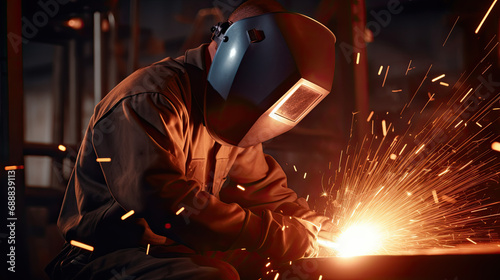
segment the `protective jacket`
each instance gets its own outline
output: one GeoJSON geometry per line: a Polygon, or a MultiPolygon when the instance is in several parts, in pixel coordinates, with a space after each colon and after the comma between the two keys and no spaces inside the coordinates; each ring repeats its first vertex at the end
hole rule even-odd
{"type": "Polygon", "coordinates": [[[96,255],[103,254],[121,248],[151,245],[157,245],[171,251],[191,251],[198,252],[216,250],[221,251],[238,248],[259,248],[269,232],[262,210],[278,211],[285,215],[308,212],[307,204],[288,188],[285,174],[274,159],[263,153],[261,144],[247,148],[220,145],[211,138],[203,123],[203,93],[206,83],[207,46],[203,45],[176,59],[167,58],[135,72],[114,88],[96,107],[85,134],[65,196],[58,222],[59,227],[67,241],[74,240],[94,246],[96,255]],[[134,214],[122,221],[121,216],[132,210],[134,214]]]}

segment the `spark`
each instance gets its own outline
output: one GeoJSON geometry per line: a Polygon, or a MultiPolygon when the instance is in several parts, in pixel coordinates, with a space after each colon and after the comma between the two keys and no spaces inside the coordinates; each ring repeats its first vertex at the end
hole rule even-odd
{"type": "Polygon", "coordinates": [[[466,240],[467,240],[474,244],[476,244],[478,243],[469,238],[466,238],[466,240]]]}
{"type": "Polygon", "coordinates": [[[279,273],[275,273],[277,274],[275,275],[274,280],[277,280],[279,276],[279,273]]]}
{"type": "Polygon", "coordinates": [[[447,87],[449,86],[449,84],[444,82],[440,82],[440,85],[447,87]]]}
{"type": "Polygon", "coordinates": [[[176,213],[176,215],[178,215],[184,211],[185,209],[185,207],[181,207],[176,213]]]}
{"type": "Polygon", "coordinates": [[[498,0],[494,0],[492,4],[485,15],[482,20],[478,26],[475,31],[475,34],[477,34],[482,26],[484,22],[493,8],[497,1],[498,0]]]}
{"type": "Polygon", "coordinates": [[[150,244],[149,243],[147,244],[146,255],[149,255],[150,248],[150,244]]]}
{"type": "Polygon", "coordinates": [[[367,119],[367,122],[371,122],[370,121],[374,114],[374,110],[373,112],[372,110],[367,119]]]}
{"type": "Polygon", "coordinates": [[[378,76],[380,76],[383,69],[383,66],[381,65],[378,72],[378,76]]]}
{"type": "Polygon", "coordinates": [[[383,136],[385,137],[387,135],[387,131],[386,122],[385,120],[382,120],[382,124],[383,136]]]}
{"type": "Polygon", "coordinates": [[[94,251],[94,247],[83,243],[78,241],[72,240],[70,242],[71,245],[90,251],[94,251]]]}
{"type": "Polygon", "coordinates": [[[471,92],[472,92],[473,88],[470,88],[468,92],[466,94],[460,101],[460,103],[461,103],[468,97],[471,92]]]}
{"type": "Polygon", "coordinates": [[[438,178],[439,177],[449,172],[451,170],[448,168],[442,172],[438,174],[438,178]]]}
{"type": "Polygon", "coordinates": [[[495,151],[500,152],[500,142],[493,142],[491,146],[491,149],[495,151]]]}
{"type": "Polygon", "coordinates": [[[22,165],[17,165],[19,166],[13,165],[11,166],[5,166],[4,169],[5,171],[16,170],[20,169],[24,169],[24,166],[22,165]]]}
{"type": "Polygon", "coordinates": [[[306,179],[307,173],[308,172],[305,172],[303,178],[304,179],[306,179]]]}
{"type": "Polygon", "coordinates": [[[321,274],[318,279],[318,280],[322,280],[323,276],[321,274]]]}
{"type": "Polygon", "coordinates": [[[395,89],[397,90],[392,90],[393,93],[402,92],[402,89],[395,89]]]}
{"type": "Polygon", "coordinates": [[[443,200],[453,204],[457,202],[457,200],[453,198],[446,195],[442,195],[441,197],[443,200]]]}
{"type": "Polygon", "coordinates": [[[491,64],[480,74],[483,75],[491,68],[492,64],[491,64]]]}
{"type": "Polygon", "coordinates": [[[417,154],[425,147],[425,144],[422,144],[419,149],[414,153],[417,154]]]}
{"type": "Polygon", "coordinates": [[[430,102],[435,100],[434,97],[435,94],[430,95],[430,93],[428,93],[429,97],[429,98],[426,104],[425,104],[420,112],[421,113],[422,113],[430,102]]]}
{"type": "Polygon", "coordinates": [[[58,145],[58,149],[61,151],[63,151],[63,152],[67,150],[67,148],[63,145],[58,145]]]}
{"type": "Polygon", "coordinates": [[[383,185],[377,192],[374,197],[376,197],[380,192],[381,191],[385,188],[384,187],[383,185]]]}
{"type": "Polygon", "coordinates": [[[306,201],[310,200],[309,199],[309,195],[306,196],[306,201]]]}
{"type": "Polygon", "coordinates": [[[436,190],[432,190],[432,195],[435,203],[438,204],[439,202],[439,201],[436,190]]]}
{"type": "Polygon", "coordinates": [[[401,155],[407,146],[407,144],[405,144],[399,153],[399,155],[401,155]]]}
{"type": "Polygon", "coordinates": [[[458,16],[449,33],[448,34],[448,35],[445,40],[442,46],[444,47],[452,32],[455,27],[455,26],[457,23],[460,17],[458,16]]]}
{"type": "Polygon", "coordinates": [[[121,220],[125,220],[126,219],[135,213],[135,211],[133,210],[131,210],[125,214],[121,217],[121,220]]]}
{"type": "Polygon", "coordinates": [[[96,158],[96,162],[111,162],[111,158],[96,158]]]}
{"type": "Polygon", "coordinates": [[[360,55],[362,54],[358,53],[357,52],[356,64],[359,64],[360,60],[360,55]]]}
{"type": "MultiPolygon", "coordinates": [[[[371,112],[366,122],[372,122],[372,132],[360,138],[351,136],[346,148],[341,150],[338,169],[330,169],[332,182],[322,188],[321,195],[328,201],[322,212],[329,217],[341,233],[334,240],[320,240],[321,247],[328,248],[329,255],[344,256],[362,254],[375,254],[394,255],[432,248],[454,248],[469,242],[474,244],[500,242],[499,236],[490,234],[500,229],[500,201],[491,195],[500,180],[500,163],[496,152],[500,152],[497,129],[500,92],[493,96],[485,96],[473,107],[465,102],[478,87],[473,79],[468,84],[474,73],[480,73],[487,64],[478,65],[470,73],[464,72],[458,81],[445,96],[437,92],[429,94],[429,100],[435,99],[425,105],[426,115],[417,114],[424,104],[412,104],[427,78],[432,68],[431,64],[414,93],[399,113],[400,121],[385,127],[385,135],[389,130],[394,132],[395,138],[381,137],[373,132],[374,116],[371,112]],[[370,250],[353,253],[362,237],[355,238],[356,242],[340,250],[342,235],[359,225],[368,225],[374,229],[357,231],[375,233],[380,237],[362,248],[366,249],[373,246],[370,250]]],[[[493,48],[487,47],[488,55],[484,56],[480,63],[500,44],[496,43],[493,48]]],[[[411,70],[411,59],[406,71],[411,70]]]]}
{"type": "Polygon", "coordinates": [[[265,266],[265,267],[269,267],[271,263],[272,262],[268,262],[265,266]]]}
{"type": "Polygon", "coordinates": [[[237,188],[243,191],[245,191],[245,187],[241,186],[242,185],[237,185],[237,188]]]}
{"type": "Polygon", "coordinates": [[[293,165],[294,171],[297,172],[297,169],[295,165],[293,165]]]}
{"type": "Polygon", "coordinates": [[[486,210],[489,208],[480,208],[482,209],[472,210],[471,213],[473,213],[486,210]]]}
{"type": "Polygon", "coordinates": [[[405,75],[406,76],[410,70],[414,69],[415,67],[410,68],[412,61],[413,60],[410,60],[408,65],[407,68],[405,75]]]}
{"type": "Polygon", "coordinates": [[[387,66],[386,72],[385,75],[382,86],[383,88],[385,85],[386,80],[390,66],[387,66]]]}
{"type": "Polygon", "coordinates": [[[441,79],[445,77],[445,74],[443,74],[439,76],[434,78],[435,79],[430,80],[433,82],[437,82],[436,81],[441,79]]]}
{"type": "Polygon", "coordinates": [[[484,48],[484,50],[486,50],[488,46],[492,43],[496,36],[496,34],[494,34],[492,38],[484,48]]]}

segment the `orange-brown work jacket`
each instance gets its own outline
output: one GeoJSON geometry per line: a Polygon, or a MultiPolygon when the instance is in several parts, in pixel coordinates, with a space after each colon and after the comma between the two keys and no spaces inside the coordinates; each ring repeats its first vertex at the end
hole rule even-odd
{"type": "Polygon", "coordinates": [[[76,240],[95,247],[95,253],[103,253],[122,248],[149,244],[197,251],[225,250],[250,246],[252,241],[261,238],[263,234],[259,214],[264,209],[276,210],[286,202],[296,205],[299,210],[307,207],[303,199],[298,200],[293,190],[287,188],[286,176],[275,160],[264,153],[261,144],[248,148],[220,145],[211,138],[203,123],[203,116],[199,100],[206,84],[206,68],[207,46],[203,45],[176,59],[167,58],[133,73],[113,89],[96,107],[85,134],[65,196],[58,222],[66,241],[76,240]],[[121,218],[132,209],[135,213],[126,219],[121,218]]]}

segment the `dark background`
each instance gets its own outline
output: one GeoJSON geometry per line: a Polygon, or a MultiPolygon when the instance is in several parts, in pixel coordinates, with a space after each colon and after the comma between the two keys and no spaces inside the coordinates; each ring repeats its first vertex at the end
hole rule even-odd
{"type": "MultiPolygon", "coordinates": [[[[24,165],[17,173],[18,226],[18,266],[27,265],[20,272],[32,279],[46,279],[42,269],[59,251],[63,242],[55,225],[62,197],[84,130],[98,99],[95,91],[101,91],[103,96],[118,82],[136,69],[168,56],[176,57],[210,39],[210,27],[225,18],[241,0],[177,0],[39,1],[43,3],[55,3],[58,11],[44,9],[37,0],[19,0],[2,4],[2,34],[22,35],[23,43],[17,43],[20,37],[2,36],[2,105],[2,165],[24,165]],[[101,53],[100,67],[102,83],[97,87],[94,79],[96,53],[101,53]],[[100,17],[100,44],[95,48],[94,16],[100,17]],[[57,148],[61,143],[68,148],[63,152],[57,148]],[[82,23],[71,28],[71,22],[82,23]]],[[[499,81],[500,48],[496,48],[484,59],[489,50],[499,41],[500,23],[500,3],[495,6],[477,35],[474,31],[493,1],[407,0],[368,0],[364,1],[314,0],[280,0],[288,10],[305,14],[316,19],[330,28],[337,37],[336,75],[332,93],[292,131],[265,143],[265,150],[278,160],[289,177],[289,184],[301,196],[308,196],[313,207],[321,210],[324,179],[330,167],[336,168],[340,155],[349,142],[371,132],[371,124],[365,121],[370,112],[374,111],[375,133],[381,134],[380,121],[382,117],[395,125],[395,129],[405,129],[403,124],[398,125],[399,114],[421,85],[410,107],[424,123],[430,116],[417,113],[428,100],[428,92],[435,94],[436,101],[446,101],[464,84],[477,85],[477,81],[465,81],[463,74],[475,71],[481,73],[489,65],[493,81],[499,81]],[[451,86],[445,87],[428,80],[442,74],[447,74],[442,80],[451,86]],[[432,63],[427,80],[420,84],[432,63]],[[360,52],[360,63],[356,65],[356,55],[360,52]],[[379,66],[384,66],[382,74],[378,76],[379,66]],[[387,66],[391,66],[384,83],[387,66]]],[[[498,135],[499,120],[493,116],[492,134],[498,135]]],[[[499,197],[497,188],[493,188],[492,197],[499,197]]],[[[2,177],[2,185],[8,180],[2,177]]]]}

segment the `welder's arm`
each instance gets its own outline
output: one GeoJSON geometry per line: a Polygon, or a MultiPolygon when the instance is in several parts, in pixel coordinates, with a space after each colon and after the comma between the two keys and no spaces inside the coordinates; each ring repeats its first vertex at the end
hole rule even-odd
{"type": "Polygon", "coordinates": [[[136,218],[144,218],[155,233],[164,236],[198,251],[219,250],[242,248],[259,252],[267,256],[280,257],[280,260],[293,260],[309,254],[314,244],[306,228],[295,220],[286,219],[282,215],[270,213],[255,214],[234,203],[224,203],[214,196],[202,190],[198,183],[185,177],[185,164],[184,139],[187,135],[184,112],[176,108],[164,97],[158,94],[142,94],[123,100],[106,118],[107,122],[98,122],[94,128],[93,145],[98,158],[111,158],[111,162],[100,163],[108,186],[115,200],[127,211],[134,210],[136,218]],[[166,222],[170,224],[170,228],[165,227],[166,222]]]}
{"type": "Polygon", "coordinates": [[[226,183],[220,194],[221,200],[228,202],[235,202],[256,213],[267,209],[288,216],[292,216],[312,222],[319,226],[329,219],[311,210],[304,198],[298,198],[296,193],[291,189],[287,187],[287,180],[286,175],[277,162],[270,156],[263,153],[261,144],[245,149],[237,158],[229,174],[229,179],[226,183]],[[246,191],[241,191],[236,185],[242,185],[246,191]]]}

